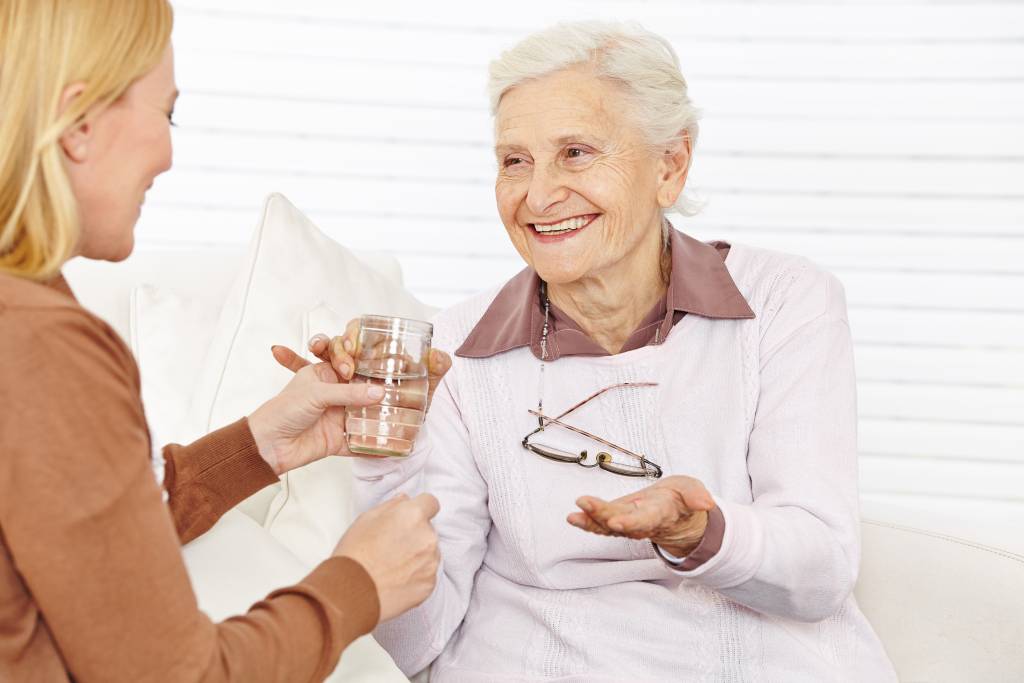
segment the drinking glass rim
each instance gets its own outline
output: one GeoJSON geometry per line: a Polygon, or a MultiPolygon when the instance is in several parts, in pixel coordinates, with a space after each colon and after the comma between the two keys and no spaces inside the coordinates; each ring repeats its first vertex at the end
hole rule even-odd
{"type": "Polygon", "coordinates": [[[365,314],[360,316],[360,329],[368,329],[373,331],[386,333],[394,335],[409,334],[432,337],[433,329],[432,323],[420,320],[379,314],[365,314]]]}

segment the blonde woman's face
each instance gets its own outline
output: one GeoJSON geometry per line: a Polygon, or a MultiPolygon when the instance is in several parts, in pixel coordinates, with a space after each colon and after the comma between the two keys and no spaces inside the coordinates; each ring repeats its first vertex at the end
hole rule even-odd
{"type": "Polygon", "coordinates": [[[667,185],[664,164],[645,142],[628,115],[623,93],[614,85],[582,69],[567,69],[514,87],[503,96],[496,115],[496,155],[498,168],[495,188],[498,211],[511,240],[520,255],[546,282],[561,284],[573,282],[633,263],[629,256],[652,239],[652,231],[661,236],[662,206],[669,206],[679,194],[667,185]]]}
{"type": "Polygon", "coordinates": [[[178,93],[175,81],[173,51],[169,45],[160,63],[150,72],[133,83],[120,99],[62,138],[71,183],[79,207],[82,235],[78,254],[89,258],[117,261],[127,258],[134,247],[134,229],[147,193],[157,176],[170,169],[172,162],[172,149],[170,132],[171,118],[178,93]]]}

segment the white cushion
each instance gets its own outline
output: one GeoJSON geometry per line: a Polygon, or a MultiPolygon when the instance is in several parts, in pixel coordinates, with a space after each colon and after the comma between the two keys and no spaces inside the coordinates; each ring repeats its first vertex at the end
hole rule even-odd
{"type": "Polygon", "coordinates": [[[195,438],[248,413],[283,387],[292,373],[277,366],[270,353],[272,344],[285,344],[300,350],[305,350],[308,312],[326,306],[336,314],[335,328],[320,330],[328,334],[341,332],[346,321],[368,311],[415,317],[431,311],[394,281],[321,232],[283,196],[275,193],[266,200],[262,218],[226,297],[201,378],[192,402],[188,426],[195,438]]]}
{"type": "MultiPolygon", "coordinates": [[[[261,221],[224,304],[192,405],[188,422],[191,436],[198,436],[251,412],[265,399],[279,391],[292,375],[276,364],[269,351],[272,344],[285,344],[305,352],[305,343],[313,333],[336,334],[343,330],[348,321],[366,312],[423,318],[434,311],[417,300],[393,278],[382,274],[323,233],[283,196],[274,194],[267,199],[261,221]]],[[[349,495],[349,463],[339,458],[329,458],[283,476],[281,488],[267,513],[266,526],[280,542],[304,561],[312,563],[326,558],[351,520],[352,507],[349,495]]]]}
{"type": "Polygon", "coordinates": [[[219,302],[207,297],[185,297],[172,290],[144,285],[132,291],[129,344],[139,366],[142,379],[142,397],[154,442],[162,444],[181,440],[182,424],[187,414],[192,395],[199,378],[220,312],[219,302]]]}
{"type": "Polygon", "coordinates": [[[189,302],[200,302],[216,311],[218,315],[228,288],[233,281],[244,251],[239,247],[205,245],[191,248],[150,246],[137,248],[127,260],[115,263],[76,258],[66,264],[62,271],[82,305],[112,326],[125,341],[130,340],[133,310],[131,299],[132,291],[145,284],[189,302]]]}
{"type": "MultiPolygon", "coordinates": [[[[958,683],[962,681],[1024,681],[1024,603],[1024,556],[1002,548],[959,538],[941,531],[961,526],[953,510],[946,520],[932,515],[926,518],[918,511],[873,503],[865,505],[861,527],[863,548],[860,575],[856,590],[857,601],[877,632],[897,670],[900,680],[958,683]]],[[[1020,530],[994,523],[989,525],[1002,530],[1003,546],[1019,544],[1020,530]]]]}

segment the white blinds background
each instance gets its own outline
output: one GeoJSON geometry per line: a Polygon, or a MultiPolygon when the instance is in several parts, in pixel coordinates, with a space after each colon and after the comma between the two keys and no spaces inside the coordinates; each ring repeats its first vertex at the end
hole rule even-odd
{"type": "Polygon", "coordinates": [[[728,2],[561,0],[504,2],[341,2],[322,0],[177,0],[176,48],[180,86],[175,171],[157,181],[139,228],[142,247],[245,242],[265,193],[283,191],[336,239],[356,249],[391,249],[402,262],[409,287],[423,300],[442,306],[502,281],[522,268],[495,214],[492,187],[491,125],[484,91],[487,61],[520,37],[561,18],[634,19],[670,38],[678,51],[695,100],[705,111],[691,181],[709,202],[702,215],[675,224],[702,239],[719,238],[805,254],[836,273],[846,285],[858,353],[863,495],[1024,520],[1024,5],[1004,2],[728,2]]]}

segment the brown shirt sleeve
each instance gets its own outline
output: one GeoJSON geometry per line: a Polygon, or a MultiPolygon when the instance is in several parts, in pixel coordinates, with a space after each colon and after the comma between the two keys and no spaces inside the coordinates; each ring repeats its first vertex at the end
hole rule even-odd
{"type": "Polygon", "coordinates": [[[725,527],[725,520],[720,508],[716,506],[708,514],[708,523],[703,537],[697,547],[680,562],[675,562],[668,558],[665,553],[658,545],[654,544],[655,550],[665,563],[675,569],[685,571],[691,571],[701,566],[716,555],[721,548],[724,539],[725,527]]]}
{"type": "MultiPolygon", "coordinates": [[[[329,558],[297,585],[274,592],[244,615],[215,625],[199,610],[180,554],[179,537],[151,469],[149,436],[143,413],[134,361],[117,336],[82,311],[66,310],[3,315],[6,339],[0,365],[2,412],[0,423],[0,526],[8,554],[42,615],[38,627],[47,631],[71,676],[79,682],[319,681],[333,669],[344,646],[374,628],[380,611],[374,583],[359,564],[346,558],[329,558]]],[[[175,519],[185,540],[205,528],[250,485],[263,481],[251,447],[238,424],[186,448],[171,448],[169,490],[175,519]],[[246,484],[235,489],[219,485],[239,473],[246,484]]]]}
{"type": "Polygon", "coordinates": [[[247,497],[278,480],[269,464],[260,456],[246,418],[212,433],[187,446],[171,445],[164,447],[165,468],[164,485],[169,497],[168,502],[181,543],[187,543],[210,529],[222,515],[247,497]]]}

